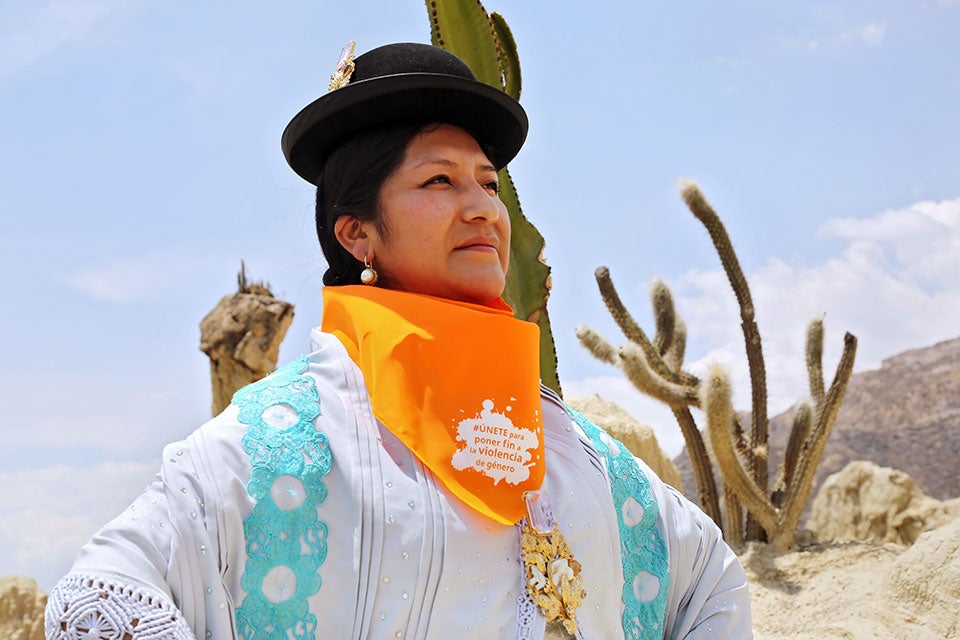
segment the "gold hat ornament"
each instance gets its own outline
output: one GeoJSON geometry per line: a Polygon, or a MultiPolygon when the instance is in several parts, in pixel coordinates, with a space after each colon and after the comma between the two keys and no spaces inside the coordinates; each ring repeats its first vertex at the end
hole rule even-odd
{"type": "Polygon", "coordinates": [[[334,91],[343,87],[348,84],[355,68],[354,61],[356,45],[356,41],[349,41],[342,49],[335,72],[331,76],[328,88],[329,91],[334,91]]]}

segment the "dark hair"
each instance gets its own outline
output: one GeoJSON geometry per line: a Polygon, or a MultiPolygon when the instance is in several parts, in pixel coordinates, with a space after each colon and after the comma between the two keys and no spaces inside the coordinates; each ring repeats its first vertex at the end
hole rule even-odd
{"type": "Polygon", "coordinates": [[[408,122],[364,131],[346,140],[331,153],[320,172],[317,191],[315,219],[318,237],[328,268],[323,277],[323,284],[327,286],[360,284],[360,274],[364,266],[340,244],[334,233],[334,224],[340,216],[347,215],[362,221],[374,221],[381,235],[389,232],[382,224],[379,212],[379,196],[382,184],[402,162],[408,143],[428,124],[423,122],[408,122]]]}

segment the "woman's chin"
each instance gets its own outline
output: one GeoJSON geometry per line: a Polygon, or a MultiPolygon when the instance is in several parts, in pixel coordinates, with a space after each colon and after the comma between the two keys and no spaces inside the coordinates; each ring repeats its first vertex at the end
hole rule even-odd
{"type": "Polygon", "coordinates": [[[490,280],[483,282],[478,279],[468,280],[468,285],[459,287],[457,290],[451,292],[451,298],[463,302],[484,305],[489,303],[498,298],[502,295],[505,283],[502,278],[490,280]]]}
{"type": "Polygon", "coordinates": [[[455,298],[457,301],[480,305],[488,305],[501,296],[502,290],[498,292],[489,292],[485,291],[479,292],[469,292],[455,298]]]}
{"type": "Polygon", "coordinates": [[[484,305],[494,301],[502,295],[505,287],[505,276],[500,266],[485,265],[481,268],[463,269],[439,279],[419,278],[409,278],[404,282],[383,273],[378,286],[385,288],[422,294],[455,301],[484,305]]]}

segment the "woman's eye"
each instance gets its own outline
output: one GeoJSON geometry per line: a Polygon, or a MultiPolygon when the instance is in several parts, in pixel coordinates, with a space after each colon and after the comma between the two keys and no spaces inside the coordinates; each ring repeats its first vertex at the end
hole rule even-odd
{"type": "Polygon", "coordinates": [[[497,180],[492,181],[488,182],[484,185],[484,188],[490,191],[495,194],[499,194],[500,190],[500,186],[497,180]]]}
{"type": "Polygon", "coordinates": [[[431,178],[424,183],[424,187],[425,186],[436,184],[451,184],[451,181],[449,177],[445,175],[439,175],[431,178]]]}

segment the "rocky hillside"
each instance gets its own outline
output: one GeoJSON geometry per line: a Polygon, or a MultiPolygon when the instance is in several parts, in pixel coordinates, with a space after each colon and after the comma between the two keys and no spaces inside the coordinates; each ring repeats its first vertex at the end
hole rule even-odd
{"type": "MultiPolygon", "coordinates": [[[[842,469],[852,460],[865,460],[906,472],[924,493],[939,500],[960,497],[960,393],[960,337],[925,348],[912,350],[884,360],[880,369],[858,373],[853,376],[825,452],[811,496],[816,494],[825,477],[842,469]]],[[[770,424],[771,478],[775,477],[788,439],[792,411],[773,417],[770,424]]],[[[696,501],[696,488],[689,459],[685,450],[675,461],[683,479],[683,485],[687,496],[696,501]]]]}

